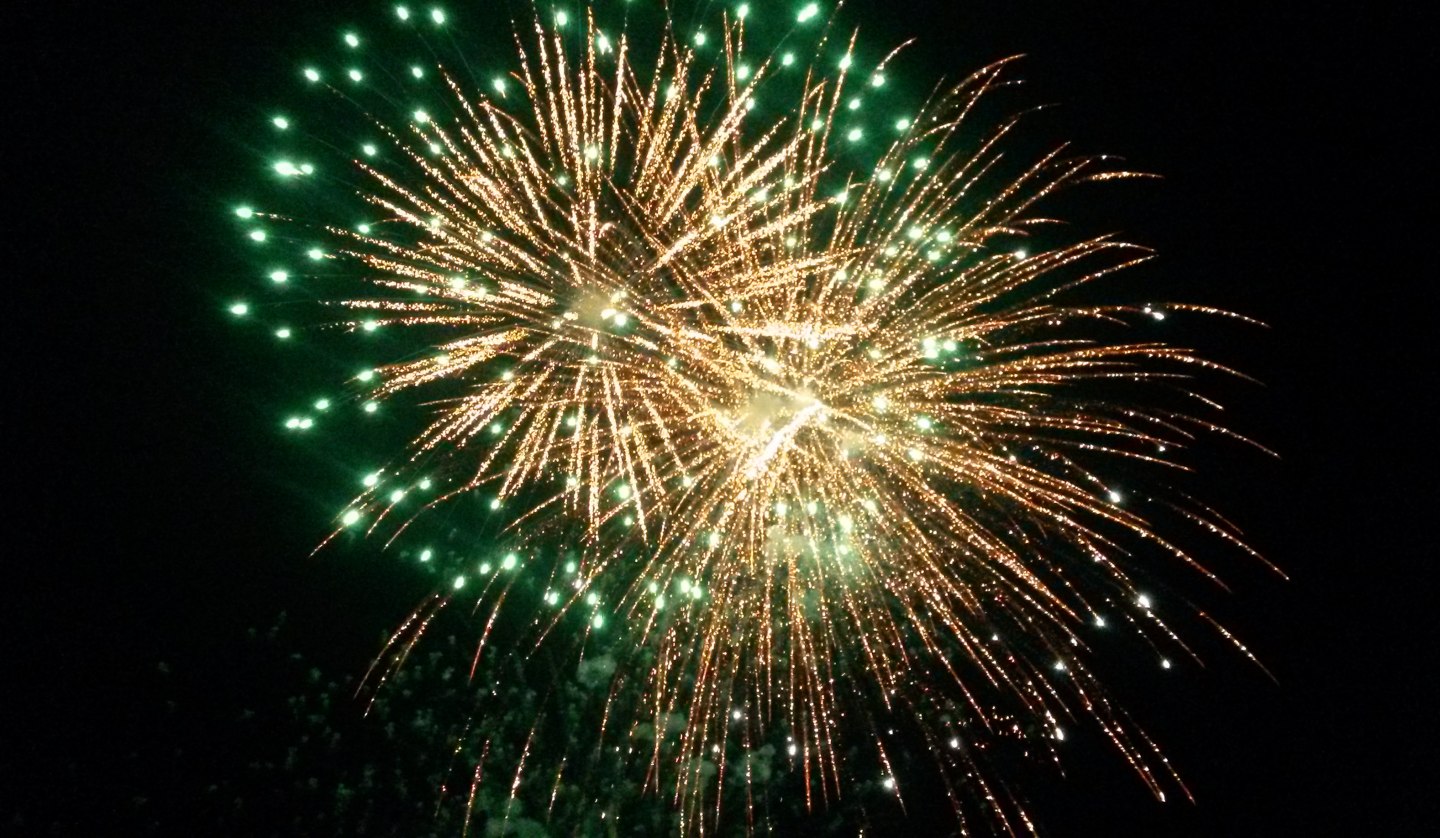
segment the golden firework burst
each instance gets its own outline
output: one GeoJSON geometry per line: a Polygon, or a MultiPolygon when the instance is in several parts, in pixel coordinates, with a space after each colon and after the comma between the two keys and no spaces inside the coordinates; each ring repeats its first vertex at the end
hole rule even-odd
{"type": "MultiPolygon", "coordinates": [[[[853,39],[821,34],[808,70],[788,52],[755,50],[737,12],[710,39],[666,30],[657,50],[638,60],[628,34],[607,35],[591,16],[540,21],[517,41],[517,69],[476,93],[437,68],[449,92],[445,112],[413,111],[404,125],[378,123],[399,161],[361,160],[367,200],[381,219],[358,229],[330,227],[340,245],[311,257],[360,264],[370,291],[344,299],[351,330],[406,329],[425,350],[361,375],[367,407],[403,392],[430,394],[431,417],[405,460],[373,476],[340,525],[403,530],[418,514],[404,487],[447,477],[423,509],[469,494],[506,509],[517,551],[480,566],[480,594],[457,573],[452,596],[428,603],[397,636],[397,650],[414,645],[434,609],[464,597],[497,614],[522,563],[544,581],[541,637],[581,612],[588,633],[616,614],[648,664],[616,676],[644,679],[644,720],[685,719],[677,750],[652,740],[653,783],[675,794],[692,826],[704,828],[706,805],[719,806],[726,763],[711,752],[783,728],[811,796],[843,794],[847,774],[839,744],[873,707],[915,718],[944,770],[968,776],[990,795],[980,764],[988,741],[1014,735],[1055,745],[1067,719],[1092,718],[1157,795],[1176,777],[1150,741],[1107,701],[1088,665],[1087,629],[1114,617],[1183,650],[1131,577],[1130,545],[1161,550],[1209,574],[1111,480],[1137,464],[1166,469],[1198,432],[1222,429],[1152,396],[1185,390],[1195,371],[1227,371],[1187,349],[1150,338],[1127,340],[1119,327],[1212,308],[1084,303],[1087,284],[1148,258],[1145,249],[1105,236],[1051,244],[1035,203],[1070,184],[1135,176],[1098,157],[1052,152],[1016,169],[1003,150],[1019,119],[976,127],[979,103],[1006,80],[1007,62],[986,67],[895,122],[890,140],[852,116],[884,86],[889,57],[860,68],[853,39]]],[[[1203,509],[1188,520],[1244,549],[1232,526],[1203,509]]],[[[1023,811],[996,803],[991,812],[1007,830],[1029,826],[1023,811]]],[[[873,736],[895,794],[885,736],[873,736]]],[[[288,161],[281,176],[308,174],[288,161]]]]}

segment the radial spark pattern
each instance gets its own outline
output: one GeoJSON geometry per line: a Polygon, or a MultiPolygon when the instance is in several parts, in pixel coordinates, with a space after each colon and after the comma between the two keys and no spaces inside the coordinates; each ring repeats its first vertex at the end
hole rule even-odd
{"type": "MultiPolygon", "coordinates": [[[[1108,237],[1058,241],[1033,206],[1062,186],[1130,176],[1102,159],[1053,152],[1020,166],[1002,154],[1018,119],[985,125],[974,116],[1008,71],[1001,62],[901,114],[883,91],[891,58],[871,60],[812,5],[802,9],[783,41],[805,53],[752,44],[748,7],[730,9],[706,30],[606,31],[593,14],[559,12],[519,27],[510,69],[484,81],[429,63],[404,70],[435,104],[403,111],[408,93],[378,96],[398,119],[361,105],[370,122],[353,164],[371,221],[319,230],[298,215],[241,209],[256,243],[292,247],[301,265],[269,274],[276,284],[329,272],[367,283],[342,289],[348,330],[413,335],[406,358],[364,371],[352,384],[364,411],[413,391],[430,418],[407,455],[371,475],[339,526],[395,535],[459,496],[478,496],[503,523],[504,556],[484,544],[446,551],[451,591],[424,606],[396,638],[397,657],[416,642],[437,607],[471,602],[491,626],[523,575],[536,582],[530,619],[541,642],[562,626],[621,634],[636,650],[614,677],[644,684],[637,718],[609,719],[619,742],[635,724],[684,719],[676,742],[649,741],[653,786],[675,796],[693,827],[721,810],[727,761],[713,755],[784,732],[791,761],[815,803],[844,794],[849,773],[839,742],[870,738],[886,787],[901,793],[879,718],[911,718],[946,776],[970,783],[1004,829],[1025,829],[1030,821],[984,778],[985,753],[1008,737],[1053,751],[1067,723],[1096,723],[1159,796],[1175,778],[1151,743],[1106,700],[1087,664],[1091,632],[1112,619],[1151,639],[1161,666],[1166,646],[1185,652],[1130,576],[1138,557],[1166,553],[1209,574],[1153,527],[1151,514],[1111,480],[1134,471],[1162,472],[1210,421],[1186,416],[1187,381],[1216,366],[1151,334],[1170,313],[1219,313],[1191,306],[1097,305],[1089,283],[1147,258],[1144,250],[1108,237]]],[[[313,88],[358,101],[373,69],[303,70],[313,88]]],[[[1232,529],[1210,513],[1164,510],[1244,549],[1232,529]]],[[[283,181],[335,176],[290,157],[272,165],[283,181]]],[[[305,432],[337,398],[287,422],[305,432]]],[[[359,55],[367,39],[346,32],[346,49],[359,55]]]]}

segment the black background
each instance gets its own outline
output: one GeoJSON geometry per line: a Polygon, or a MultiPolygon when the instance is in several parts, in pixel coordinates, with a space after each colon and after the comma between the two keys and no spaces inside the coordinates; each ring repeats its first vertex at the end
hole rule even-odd
{"type": "MultiPolygon", "coordinates": [[[[876,43],[920,35],[914,67],[953,77],[1005,55],[1028,53],[1020,72],[1037,100],[1064,103],[1042,130],[1120,156],[1166,180],[1125,190],[1096,212],[1163,255],[1151,273],[1169,294],[1239,310],[1272,324],[1267,331],[1226,330],[1208,350],[1256,375],[1267,386],[1235,390],[1231,425],[1277,449],[1281,458],[1223,455],[1211,494],[1291,581],[1234,563],[1222,614],[1276,674],[1276,684],[1237,657],[1127,699],[1189,781],[1198,803],[1155,804],[1107,753],[1076,758],[1066,780],[1042,786],[1044,827],[1054,834],[1217,835],[1416,834],[1433,821],[1434,605],[1433,364],[1434,234],[1424,226],[1434,159],[1421,127],[1433,102],[1427,71],[1434,51],[1419,20],[1380,5],[1325,11],[1322,4],[1233,4],[968,2],[868,4],[857,0],[846,13],[876,43]]],[[[234,126],[257,123],[296,36],[362,12],[294,3],[29,7],[7,11],[5,184],[3,440],[5,455],[4,607],[0,830],[23,810],[29,827],[105,834],[121,753],[143,748],[156,700],[148,675],[160,660],[194,673],[195,702],[249,688],[226,665],[237,636],[288,608],[308,651],[344,668],[364,666],[376,635],[413,601],[364,584],[325,557],[305,558],[326,516],[288,485],[304,481],[259,394],[286,371],[230,325],[222,306],[241,282],[229,209],[254,164],[234,126]]],[[[193,732],[224,743],[223,725],[193,732]]]]}

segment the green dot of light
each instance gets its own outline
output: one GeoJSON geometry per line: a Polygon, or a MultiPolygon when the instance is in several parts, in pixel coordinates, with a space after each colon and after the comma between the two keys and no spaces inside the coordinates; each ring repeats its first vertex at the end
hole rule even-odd
{"type": "Polygon", "coordinates": [[[312,83],[320,81],[321,77],[320,73],[313,68],[308,68],[308,67],[303,70],[303,74],[306,79],[312,83]]]}

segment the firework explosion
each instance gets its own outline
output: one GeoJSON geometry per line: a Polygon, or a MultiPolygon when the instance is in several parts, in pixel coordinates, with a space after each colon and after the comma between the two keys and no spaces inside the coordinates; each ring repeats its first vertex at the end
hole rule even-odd
{"type": "MultiPolygon", "coordinates": [[[[987,818],[1010,832],[1030,828],[1024,809],[987,780],[986,753],[1008,739],[1053,755],[1067,724],[1097,724],[1158,797],[1182,785],[1147,737],[1110,704],[1087,663],[1092,633],[1112,621],[1140,633],[1167,669],[1166,648],[1188,653],[1132,578],[1143,557],[1162,552],[1211,575],[1156,528],[1149,505],[1246,550],[1232,527],[1210,512],[1126,498],[1114,475],[1182,468],[1174,458],[1202,432],[1224,432],[1185,405],[1212,406],[1186,389],[1196,371],[1226,371],[1186,349],[1134,335],[1177,313],[1224,314],[1190,305],[1107,305],[1082,302],[1088,283],[1146,259],[1145,250],[1107,237],[1051,244],[1035,203],[1069,184],[1134,176],[1099,158],[1052,152],[1018,168],[1001,153],[1018,120],[976,125],[982,99],[1006,82],[1002,62],[900,113],[885,86],[893,54],[875,60],[813,3],[789,20],[779,48],[753,43],[751,9],[740,4],[700,28],[603,26],[597,12],[544,11],[517,27],[510,68],[488,79],[432,62],[393,70],[366,53],[362,32],[343,32],[344,63],[302,68],[309,86],[364,117],[369,140],[293,142],[346,158],[332,168],[291,155],[269,163],[286,186],[348,177],[367,221],[339,227],[293,212],[240,208],[250,238],[307,266],[268,270],[275,285],[326,284],[349,315],[328,324],[352,333],[401,332],[402,358],[358,373],[346,398],[323,399],[285,424],[298,433],[351,401],[364,414],[411,392],[428,420],[407,452],[364,478],[365,491],[342,511],[336,527],[416,540],[430,509],[478,500],[497,535],[456,549],[412,551],[447,574],[444,593],[426,602],[397,634],[379,672],[400,664],[443,607],[470,606],[487,628],[475,656],[527,652],[485,645],[503,608],[532,625],[529,643],[578,634],[582,657],[608,632],[636,651],[615,668],[641,698],[602,721],[616,742],[633,741],[635,725],[679,726],[674,742],[647,741],[648,786],[675,799],[689,829],[703,830],[723,809],[727,753],[782,735],[809,802],[820,806],[844,794],[851,774],[841,742],[869,738],[886,788],[902,796],[881,718],[906,717],[927,743],[958,804],[953,778],[974,788],[987,818]]],[[[398,24],[445,29],[445,13],[399,10],[398,24]]],[[[294,139],[303,120],[274,117],[275,130],[294,139]]],[[[289,341],[319,331],[276,324],[276,336],[289,341]]]]}

